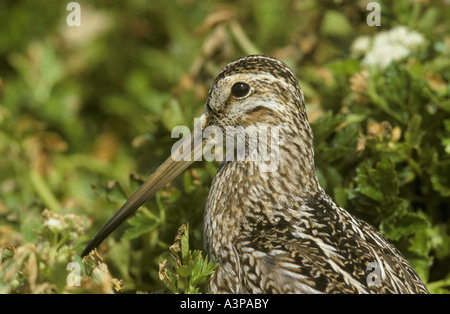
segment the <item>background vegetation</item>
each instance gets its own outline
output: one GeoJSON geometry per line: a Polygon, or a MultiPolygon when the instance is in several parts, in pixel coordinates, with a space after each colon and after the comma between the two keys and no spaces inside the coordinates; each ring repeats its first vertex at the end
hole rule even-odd
{"type": "Polygon", "coordinates": [[[193,119],[201,115],[211,82],[225,64],[242,55],[262,53],[278,57],[289,65],[297,75],[303,88],[315,137],[317,171],[322,186],[343,207],[377,227],[404,253],[433,293],[450,292],[450,43],[450,2],[443,0],[419,0],[377,1],[381,7],[381,26],[367,26],[367,1],[336,0],[332,1],[198,1],[194,0],[110,1],[78,1],[81,7],[81,27],[69,27],[66,22],[68,1],[31,1],[1,0],[0,8],[0,293],[124,292],[203,291],[204,276],[213,270],[204,253],[188,250],[202,250],[202,218],[206,198],[217,164],[198,162],[162,191],[114,234],[83,265],[79,256],[86,243],[115,212],[137,187],[169,154],[173,142],[169,134],[175,125],[193,126],[193,119]],[[393,40],[404,48],[387,49],[388,35],[400,25],[409,31],[393,40]],[[189,237],[181,232],[173,244],[178,228],[187,222],[190,228],[189,237]],[[75,285],[77,277],[66,277],[79,269],[82,275],[80,286],[75,285]]]}

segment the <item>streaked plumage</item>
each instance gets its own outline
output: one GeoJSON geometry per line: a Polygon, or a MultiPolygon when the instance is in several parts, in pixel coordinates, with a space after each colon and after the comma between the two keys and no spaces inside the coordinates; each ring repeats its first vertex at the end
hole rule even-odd
{"type": "MultiPolygon", "coordinates": [[[[218,266],[208,283],[209,291],[215,293],[428,293],[425,285],[401,253],[373,227],[336,205],[320,186],[315,173],[312,131],[307,118],[302,91],[295,76],[285,64],[268,56],[256,55],[241,58],[228,64],[217,77],[210,90],[205,111],[201,118],[201,129],[211,126],[218,126],[226,133],[226,126],[256,127],[260,126],[277,127],[279,132],[277,171],[269,172],[260,171],[262,162],[252,161],[249,151],[244,161],[225,160],[220,166],[213,181],[206,205],[204,235],[205,249],[218,266]],[[371,276],[369,264],[376,265],[380,278],[371,276]],[[251,88],[246,94],[245,84],[251,88]],[[367,279],[375,279],[375,285],[367,279]]],[[[188,166],[191,162],[174,162],[169,158],[127,202],[90,243],[83,254],[85,255],[159,189],[188,166]]]]}
{"type": "Polygon", "coordinates": [[[336,205],[318,184],[314,168],[313,137],[306,115],[303,94],[293,73],[281,61],[265,56],[250,56],[236,60],[225,67],[213,84],[206,107],[207,124],[248,126],[254,124],[276,125],[280,127],[280,154],[278,171],[261,173],[254,162],[225,161],[221,165],[214,179],[206,205],[204,238],[207,251],[219,266],[209,282],[210,291],[222,293],[426,293],[427,289],[417,274],[401,254],[374,228],[336,205]],[[237,81],[244,81],[252,87],[253,92],[246,99],[234,100],[230,95],[230,87],[237,81]],[[366,271],[368,264],[374,262],[378,263],[381,276],[379,286],[368,287],[367,279],[370,272],[366,271]]]}

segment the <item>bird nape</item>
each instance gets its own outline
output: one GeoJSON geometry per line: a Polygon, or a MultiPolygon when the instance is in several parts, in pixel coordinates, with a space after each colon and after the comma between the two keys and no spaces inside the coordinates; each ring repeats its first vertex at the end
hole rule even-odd
{"type": "Polygon", "coordinates": [[[227,151],[213,180],[206,204],[204,220],[204,241],[206,251],[218,266],[207,282],[208,291],[214,293],[428,293],[426,286],[402,254],[375,228],[350,214],[334,202],[319,185],[315,172],[313,144],[313,135],[307,118],[303,94],[294,73],[281,61],[265,55],[253,55],[240,58],[226,65],[215,80],[209,92],[204,111],[196,128],[180,147],[145,182],[128,200],[92,240],[81,255],[85,256],[146,201],[195,161],[211,137],[201,136],[208,128],[214,128],[227,139],[227,151]]]}

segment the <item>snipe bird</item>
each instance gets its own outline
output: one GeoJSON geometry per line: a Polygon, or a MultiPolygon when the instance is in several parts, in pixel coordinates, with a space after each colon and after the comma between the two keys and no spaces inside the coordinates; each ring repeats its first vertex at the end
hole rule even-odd
{"type": "Polygon", "coordinates": [[[320,186],[315,173],[313,142],[313,135],[307,118],[303,93],[293,72],[282,62],[272,57],[261,55],[251,55],[236,60],[225,66],[213,83],[198,127],[186,141],[193,149],[184,151],[180,162],[170,157],[159,167],[111,219],[88,245],[82,255],[86,255],[99,244],[121,223],[148,199],[191,164],[195,158],[187,158],[201,150],[206,140],[199,137],[202,130],[213,125],[219,127],[225,134],[228,126],[238,127],[265,126],[278,128],[278,158],[276,171],[261,171],[260,162],[246,157],[242,160],[223,160],[212,183],[207,201],[204,218],[204,242],[207,253],[218,265],[208,282],[208,290],[213,293],[428,293],[426,286],[405,258],[382,234],[369,224],[353,216],[334,202],[320,186]]]}

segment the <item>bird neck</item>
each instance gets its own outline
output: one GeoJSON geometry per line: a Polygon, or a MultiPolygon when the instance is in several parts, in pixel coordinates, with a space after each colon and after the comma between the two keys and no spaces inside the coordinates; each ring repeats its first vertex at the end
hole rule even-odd
{"type": "Polygon", "coordinates": [[[226,182],[235,189],[245,186],[249,186],[247,193],[262,194],[268,194],[274,196],[274,203],[278,203],[282,200],[275,199],[278,194],[287,194],[297,198],[304,198],[321,191],[317,178],[315,170],[313,141],[310,128],[308,124],[306,127],[294,129],[282,126],[276,129],[271,128],[267,147],[267,153],[263,156],[248,153],[243,160],[224,161],[217,172],[216,181],[221,181],[226,182]]]}
{"type": "Polygon", "coordinates": [[[285,127],[280,128],[278,144],[278,160],[274,171],[260,171],[268,169],[261,166],[261,162],[249,160],[237,161],[224,161],[219,168],[211,187],[207,202],[205,213],[205,245],[210,255],[223,254],[224,248],[233,243],[233,239],[239,235],[242,222],[253,216],[262,221],[273,223],[279,215],[289,215],[285,209],[298,208],[307,202],[309,196],[323,191],[320,187],[314,170],[314,157],[311,131],[308,124],[306,127],[293,129],[285,127]]]}

